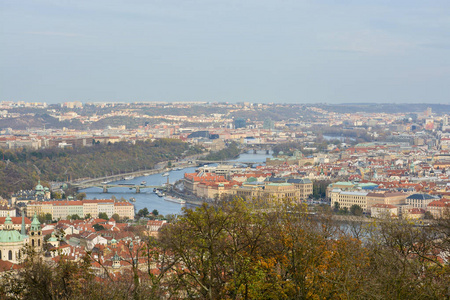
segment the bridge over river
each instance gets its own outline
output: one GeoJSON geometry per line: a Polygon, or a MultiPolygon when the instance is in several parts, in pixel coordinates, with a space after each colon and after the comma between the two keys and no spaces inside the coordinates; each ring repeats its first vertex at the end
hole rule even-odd
{"type": "Polygon", "coordinates": [[[156,189],[165,190],[167,189],[167,185],[162,186],[154,185],[134,184],[122,184],[118,183],[120,184],[110,184],[94,185],[90,186],[93,187],[103,188],[103,193],[108,193],[108,189],[117,187],[124,188],[135,189],[136,193],[140,193],[141,189],[156,189]]]}
{"type": "Polygon", "coordinates": [[[263,163],[264,162],[259,162],[251,161],[253,162],[247,161],[229,160],[219,161],[201,160],[196,160],[195,162],[199,165],[212,164],[225,165],[230,164],[251,165],[249,166],[257,164],[259,165],[263,163]]]}

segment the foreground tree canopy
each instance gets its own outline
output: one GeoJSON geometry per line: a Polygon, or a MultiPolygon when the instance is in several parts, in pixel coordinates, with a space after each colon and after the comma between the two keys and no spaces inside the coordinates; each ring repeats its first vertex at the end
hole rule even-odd
{"type": "Polygon", "coordinates": [[[15,276],[4,278],[1,285],[4,297],[34,299],[43,299],[39,294],[52,295],[45,299],[93,298],[97,299],[176,299],[185,298],[208,299],[447,299],[450,280],[450,269],[443,254],[448,253],[450,228],[448,220],[428,227],[416,227],[407,222],[392,220],[375,223],[352,222],[344,224],[334,222],[328,214],[309,214],[305,206],[291,203],[280,204],[276,207],[247,203],[239,198],[213,206],[204,205],[193,210],[189,208],[171,224],[162,228],[158,240],[146,237],[143,245],[130,251],[131,257],[145,257],[147,263],[143,264],[136,259],[130,259],[130,266],[119,276],[108,273],[94,274],[88,265],[89,257],[78,263],[67,262],[63,259],[58,262],[59,266],[45,267],[40,260],[27,259],[24,269],[15,276]],[[91,280],[96,274],[98,280],[91,280]],[[47,283],[53,277],[52,284],[47,283]]]}

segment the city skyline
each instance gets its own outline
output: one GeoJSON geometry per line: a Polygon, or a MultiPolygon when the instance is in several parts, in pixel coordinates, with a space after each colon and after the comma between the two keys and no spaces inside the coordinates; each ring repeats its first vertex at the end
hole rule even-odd
{"type": "Polygon", "coordinates": [[[450,4],[444,1],[423,2],[419,1],[367,1],[363,3],[345,1],[338,4],[327,1],[310,3],[306,1],[232,1],[212,3],[205,1],[129,1],[28,1],[14,2],[1,0],[0,5],[0,42],[0,101],[31,101],[53,103],[69,101],[96,102],[141,102],[154,101],[179,102],[183,101],[285,103],[447,103],[449,93],[450,61],[446,53],[450,46],[450,21],[446,13],[450,4]]]}

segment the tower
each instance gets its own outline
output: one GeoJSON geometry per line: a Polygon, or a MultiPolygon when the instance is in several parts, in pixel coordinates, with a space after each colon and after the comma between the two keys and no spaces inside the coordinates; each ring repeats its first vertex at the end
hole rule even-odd
{"type": "Polygon", "coordinates": [[[26,236],[26,232],[25,219],[24,220],[25,213],[23,209],[22,210],[21,214],[22,216],[21,232],[22,237],[23,236],[26,236]]]}
{"type": "Polygon", "coordinates": [[[29,234],[30,245],[35,249],[37,250],[41,250],[43,245],[43,238],[42,233],[41,226],[36,214],[35,214],[31,223],[31,226],[29,234]]]}

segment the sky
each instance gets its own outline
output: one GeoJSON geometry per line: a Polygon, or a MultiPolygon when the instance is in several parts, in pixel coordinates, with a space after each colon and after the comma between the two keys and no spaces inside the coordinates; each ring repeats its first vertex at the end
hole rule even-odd
{"type": "Polygon", "coordinates": [[[0,0],[0,101],[20,101],[56,103],[71,101],[93,102],[110,101],[132,102],[139,101],[201,101],[305,103],[349,103],[353,102],[414,103],[450,103],[450,1],[393,0],[309,0],[122,0],[0,0]]]}

